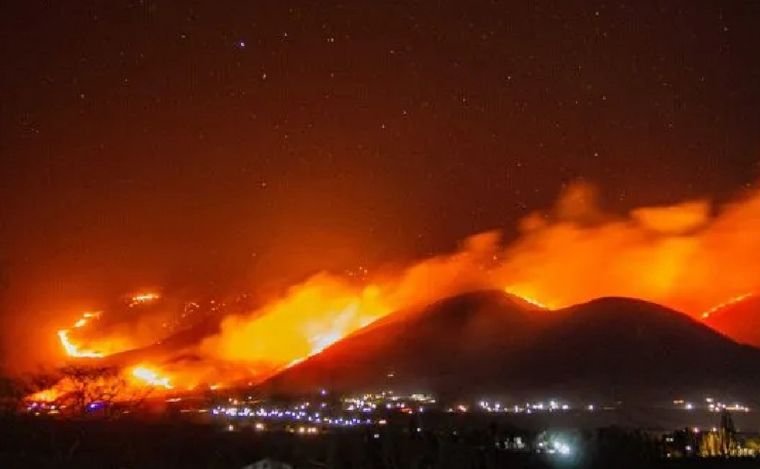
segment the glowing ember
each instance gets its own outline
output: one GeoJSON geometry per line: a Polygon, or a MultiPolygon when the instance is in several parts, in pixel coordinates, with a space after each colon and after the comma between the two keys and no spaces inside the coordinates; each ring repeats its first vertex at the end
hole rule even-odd
{"type": "Polygon", "coordinates": [[[705,311],[701,315],[702,319],[707,319],[711,315],[716,312],[722,309],[740,302],[754,295],[751,293],[744,293],[746,294],[739,295],[729,299],[705,311]]]}
{"type": "Polygon", "coordinates": [[[144,365],[138,365],[131,369],[131,375],[143,383],[153,386],[160,387],[167,389],[173,389],[169,378],[165,376],[161,376],[156,370],[144,365]]]}
{"type": "Polygon", "coordinates": [[[151,303],[160,298],[160,295],[157,293],[149,292],[147,293],[143,293],[135,295],[131,297],[129,303],[129,307],[132,307],[146,304],[151,303]]]}

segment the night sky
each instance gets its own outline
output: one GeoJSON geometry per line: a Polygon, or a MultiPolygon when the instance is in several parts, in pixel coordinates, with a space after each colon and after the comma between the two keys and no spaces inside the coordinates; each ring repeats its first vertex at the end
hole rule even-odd
{"type": "Polygon", "coordinates": [[[451,249],[466,235],[497,227],[512,235],[516,221],[533,210],[550,207],[563,185],[581,178],[599,185],[607,208],[620,214],[638,205],[668,203],[694,197],[725,199],[757,180],[760,140],[760,1],[591,2],[382,1],[56,1],[16,0],[0,5],[0,260],[4,277],[3,309],[33,313],[66,302],[82,303],[144,286],[215,290],[256,289],[258,285],[292,281],[324,267],[338,271],[399,261],[451,249]]]}

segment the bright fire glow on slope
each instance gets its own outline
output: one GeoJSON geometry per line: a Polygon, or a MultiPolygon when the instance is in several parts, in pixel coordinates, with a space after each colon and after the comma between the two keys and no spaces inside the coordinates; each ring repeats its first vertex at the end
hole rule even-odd
{"type": "Polygon", "coordinates": [[[324,278],[323,282],[312,281],[294,291],[281,300],[266,307],[252,318],[235,316],[226,319],[222,325],[222,334],[207,340],[201,347],[205,351],[227,361],[257,364],[263,369],[282,367],[293,361],[315,354],[354,331],[369,324],[391,311],[380,299],[378,287],[369,286],[359,291],[339,282],[324,278]]]}
{"type": "MultiPolygon", "coordinates": [[[[61,329],[57,333],[61,344],[67,355],[73,358],[100,358],[104,356],[102,352],[83,348],[79,345],[73,342],[69,336],[71,329],[61,329]]],[[[73,326],[72,329],[80,329],[86,326],[91,320],[100,318],[100,312],[85,312],[80,319],[77,320],[73,326]]]]}
{"type": "MultiPolygon", "coordinates": [[[[131,349],[135,341],[125,333],[102,337],[93,340],[76,340],[72,335],[75,331],[81,339],[83,335],[80,331],[102,317],[102,311],[86,312],[69,328],[57,330],[59,341],[67,356],[73,358],[102,358],[111,354],[131,349]]],[[[153,303],[161,297],[158,293],[149,292],[137,294],[128,298],[127,304],[130,308],[153,303]]]]}
{"type": "Polygon", "coordinates": [[[36,402],[53,402],[61,397],[61,393],[57,387],[54,387],[37,392],[26,397],[26,400],[36,402]]]}
{"type": "Polygon", "coordinates": [[[131,375],[138,380],[139,384],[145,384],[152,386],[160,387],[166,389],[174,389],[170,381],[169,377],[161,375],[157,370],[145,365],[139,365],[131,368],[131,375]]]}
{"type": "Polygon", "coordinates": [[[227,317],[222,323],[220,333],[205,340],[201,346],[201,354],[213,360],[244,365],[255,376],[262,377],[299,362],[319,352],[352,333],[392,313],[425,306],[449,295],[493,286],[482,266],[492,261],[495,236],[492,232],[469,238],[461,250],[452,254],[430,258],[392,274],[374,276],[370,283],[358,284],[352,280],[328,274],[319,274],[288,290],[284,296],[249,314],[227,317]]]}
{"type": "Polygon", "coordinates": [[[509,286],[504,289],[505,292],[516,297],[529,304],[543,310],[548,310],[552,309],[547,305],[541,302],[532,296],[527,294],[521,293],[522,289],[518,286],[509,286]]]}

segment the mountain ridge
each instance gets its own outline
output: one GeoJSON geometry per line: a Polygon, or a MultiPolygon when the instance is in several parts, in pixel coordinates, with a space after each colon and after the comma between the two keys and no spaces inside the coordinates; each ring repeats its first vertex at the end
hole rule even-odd
{"type": "Polygon", "coordinates": [[[561,393],[565,395],[601,394],[607,397],[631,395],[670,397],[698,390],[708,392],[749,393],[759,389],[760,350],[739,344],[682,313],[642,300],[608,297],[554,311],[543,311],[502,292],[481,291],[467,293],[439,301],[406,318],[355,333],[314,356],[266,381],[261,388],[273,392],[304,392],[324,386],[342,392],[376,390],[383,387],[423,389],[445,395],[462,395],[495,392],[519,395],[541,392],[561,393]]]}

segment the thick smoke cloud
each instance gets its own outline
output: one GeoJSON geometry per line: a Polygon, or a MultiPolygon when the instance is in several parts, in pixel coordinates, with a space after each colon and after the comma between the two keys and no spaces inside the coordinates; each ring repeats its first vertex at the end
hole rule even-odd
{"type": "Polygon", "coordinates": [[[626,217],[618,217],[605,213],[599,206],[594,187],[580,183],[571,186],[563,193],[553,211],[533,214],[522,221],[520,237],[505,248],[499,275],[516,293],[531,296],[553,307],[561,307],[603,296],[625,296],[646,299],[694,315],[730,297],[759,290],[760,280],[757,275],[760,258],[760,192],[754,191],[723,207],[716,207],[707,200],[696,200],[663,207],[645,207],[634,209],[626,217]]]}

